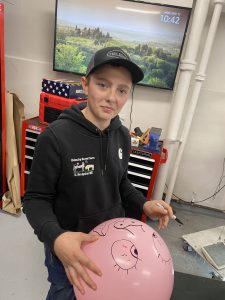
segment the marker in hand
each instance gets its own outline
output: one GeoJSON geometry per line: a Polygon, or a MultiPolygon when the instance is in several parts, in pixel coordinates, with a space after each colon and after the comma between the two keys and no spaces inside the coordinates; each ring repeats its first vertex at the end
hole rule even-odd
{"type": "MultiPolygon", "coordinates": [[[[179,223],[179,224],[183,225],[183,222],[179,219],[173,214],[172,219],[179,223]]],[[[161,204],[157,202],[156,205],[161,208],[165,210],[166,210],[163,206],[162,204],[161,206],[161,204]]]]}

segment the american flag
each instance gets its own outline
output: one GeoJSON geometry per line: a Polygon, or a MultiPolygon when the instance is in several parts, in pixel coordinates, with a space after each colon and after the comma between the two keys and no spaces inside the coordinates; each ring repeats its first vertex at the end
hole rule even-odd
{"type": "Polygon", "coordinates": [[[85,99],[87,98],[83,91],[82,86],[80,82],[76,82],[59,79],[48,79],[44,78],[42,81],[42,91],[48,93],[67,98],[85,99]]]}

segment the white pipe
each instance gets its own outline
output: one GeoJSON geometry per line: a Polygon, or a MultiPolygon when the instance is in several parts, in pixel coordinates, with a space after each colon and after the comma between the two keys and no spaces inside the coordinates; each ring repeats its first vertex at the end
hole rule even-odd
{"type": "Polygon", "coordinates": [[[181,136],[181,143],[178,149],[177,154],[175,161],[173,170],[172,170],[169,182],[165,202],[170,203],[176,179],[184,149],[188,136],[193,118],[201,89],[203,81],[205,80],[205,74],[208,62],[213,44],[217,29],[222,9],[225,0],[214,0],[215,5],[212,18],[209,29],[202,57],[200,62],[198,74],[197,72],[195,79],[196,80],[193,91],[188,108],[181,136]]]}
{"type": "Polygon", "coordinates": [[[199,48],[201,37],[209,8],[210,0],[197,0],[193,16],[192,24],[190,32],[184,59],[181,61],[180,68],[180,72],[179,81],[174,96],[173,102],[171,108],[170,118],[166,135],[165,141],[163,146],[167,149],[169,158],[166,164],[160,166],[158,173],[157,180],[154,189],[153,195],[153,199],[162,199],[164,189],[168,173],[168,171],[175,144],[170,142],[177,140],[177,136],[180,125],[183,112],[188,92],[193,71],[195,70],[196,62],[196,58],[199,48]]]}

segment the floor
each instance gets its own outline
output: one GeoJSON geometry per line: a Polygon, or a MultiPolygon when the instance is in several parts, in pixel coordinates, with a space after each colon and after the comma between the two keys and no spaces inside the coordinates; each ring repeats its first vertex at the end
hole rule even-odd
{"type": "Polygon", "coordinates": [[[44,257],[42,244],[38,241],[26,219],[26,217],[22,214],[18,217],[13,216],[2,212],[0,212],[0,300],[44,300],[48,289],[47,274],[43,263],[44,257]]]}
{"type": "MultiPolygon", "coordinates": [[[[47,274],[43,262],[44,258],[43,253],[43,246],[37,239],[23,214],[17,217],[5,213],[0,210],[0,300],[44,300],[48,289],[47,274]]],[[[158,231],[166,242],[170,250],[173,260],[175,270],[180,272],[202,276],[208,278],[212,278],[212,268],[200,257],[194,251],[188,252],[183,249],[184,243],[182,237],[183,235],[219,226],[225,225],[225,214],[221,212],[216,212],[211,210],[198,208],[173,202],[172,203],[177,216],[185,224],[182,226],[172,220],[167,229],[158,231]]],[[[157,222],[152,221],[148,224],[157,230],[157,222]]]]}

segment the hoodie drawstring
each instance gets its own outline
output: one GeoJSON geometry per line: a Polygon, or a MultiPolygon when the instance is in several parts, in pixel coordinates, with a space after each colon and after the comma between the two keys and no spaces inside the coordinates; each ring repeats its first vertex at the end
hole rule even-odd
{"type": "Polygon", "coordinates": [[[100,163],[101,175],[104,176],[104,171],[105,173],[107,166],[106,168],[106,164],[108,153],[108,130],[107,133],[107,142],[106,140],[107,144],[106,146],[105,157],[103,152],[105,150],[105,146],[103,150],[103,135],[104,135],[101,130],[97,129],[96,129],[100,137],[100,163]],[[105,161],[104,159],[105,158],[105,161]]]}

